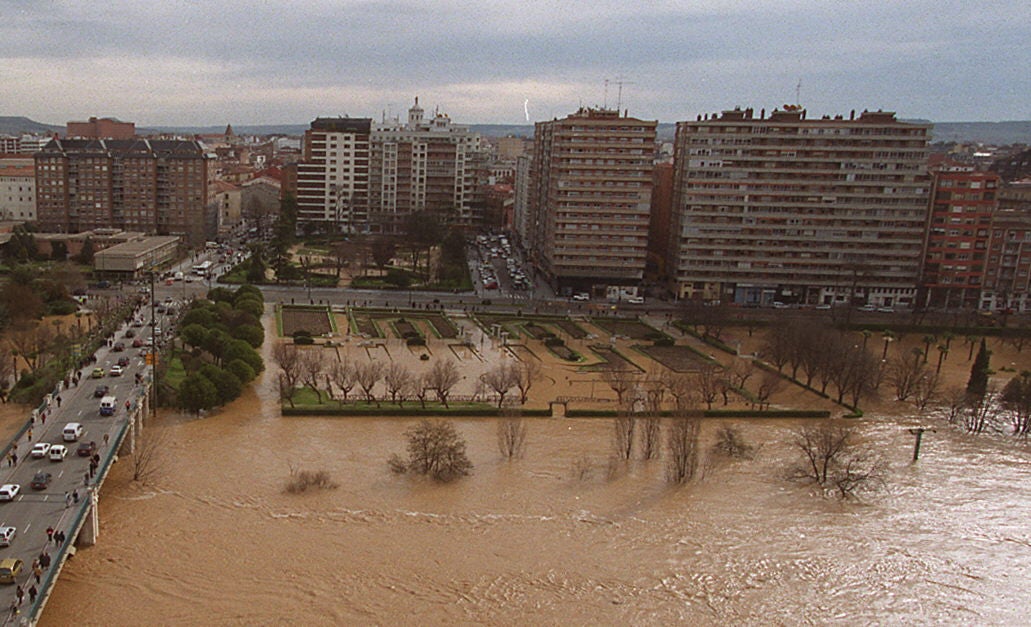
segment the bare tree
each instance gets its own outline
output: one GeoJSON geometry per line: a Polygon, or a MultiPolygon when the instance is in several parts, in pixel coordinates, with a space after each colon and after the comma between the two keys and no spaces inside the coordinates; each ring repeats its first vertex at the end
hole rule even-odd
{"type": "Polygon", "coordinates": [[[350,393],[357,383],[354,364],[345,359],[332,364],[328,375],[341,393],[340,401],[341,405],[347,402],[350,393]]]}
{"type": "Polygon", "coordinates": [[[919,381],[930,371],[922,357],[922,352],[915,347],[913,350],[899,355],[890,362],[887,369],[887,382],[894,388],[896,400],[907,401],[917,388],[919,381]]]}
{"type": "Polygon", "coordinates": [[[14,360],[14,355],[8,350],[4,349],[0,349],[0,401],[6,403],[8,400],[8,392],[16,382],[17,373],[15,369],[14,360]]]}
{"type": "Polygon", "coordinates": [[[281,395],[285,395],[293,408],[293,395],[302,376],[300,351],[295,344],[277,343],[272,348],[272,359],[279,367],[281,371],[280,380],[280,389],[281,395]]]}
{"type": "Polygon", "coordinates": [[[436,393],[439,401],[448,409],[448,404],[447,400],[451,391],[461,378],[458,370],[454,362],[450,360],[438,360],[431,366],[426,382],[429,388],[433,389],[436,393]]]}
{"type": "Polygon", "coordinates": [[[722,368],[715,364],[706,363],[702,365],[699,370],[695,373],[694,378],[695,388],[702,402],[706,403],[707,409],[711,409],[720,392],[720,384],[722,368]]]}
{"type": "Polygon", "coordinates": [[[506,414],[497,422],[497,438],[499,449],[503,457],[510,459],[521,456],[524,449],[527,432],[526,423],[518,413],[506,414]]]}
{"type": "Polygon", "coordinates": [[[979,434],[987,430],[998,430],[998,425],[1001,408],[999,402],[999,393],[990,385],[983,397],[967,394],[967,402],[962,412],[963,425],[967,432],[979,434]]]}
{"type": "Polygon", "coordinates": [[[675,409],[682,410],[688,408],[693,404],[695,396],[695,391],[693,383],[693,377],[687,374],[667,371],[663,376],[667,391],[673,397],[675,409]]]}
{"type": "Polygon", "coordinates": [[[398,403],[399,407],[403,405],[404,397],[404,391],[409,388],[414,377],[409,370],[401,364],[394,362],[387,367],[383,376],[386,387],[392,403],[398,403]]]}
{"type": "Polygon", "coordinates": [[[516,368],[503,361],[495,366],[495,367],[480,375],[480,380],[497,395],[499,408],[503,406],[505,397],[510,389],[514,387],[519,377],[516,368]]]}
{"type": "Polygon", "coordinates": [[[132,480],[145,485],[150,481],[158,478],[166,470],[163,461],[170,444],[168,433],[165,429],[152,426],[138,433],[134,452],[131,460],[132,480]]]}
{"type": "Polygon", "coordinates": [[[733,386],[740,389],[745,389],[748,380],[756,374],[757,369],[753,361],[749,359],[736,359],[725,372],[725,375],[733,386]]]}
{"type": "Polygon", "coordinates": [[[699,464],[699,445],[700,419],[684,413],[680,413],[671,420],[667,434],[667,479],[670,483],[683,484],[694,478],[699,464]]]}
{"type": "Polygon", "coordinates": [[[360,362],[355,365],[354,372],[355,379],[365,395],[367,403],[371,403],[375,402],[378,408],[380,406],[379,399],[372,393],[375,387],[382,377],[384,368],[382,363],[378,362],[369,361],[367,362],[360,362]]]}
{"type": "Polygon", "coordinates": [[[941,377],[938,373],[926,372],[924,376],[919,379],[913,392],[912,403],[920,412],[925,412],[938,397],[941,385],[941,377]]]}
{"type": "Polygon", "coordinates": [[[964,412],[969,404],[969,399],[964,389],[957,387],[951,387],[946,390],[941,399],[937,413],[950,424],[955,424],[961,420],[964,412]]]}
{"type": "Polygon", "coordinates": [[[884,468],[880,460],[868,450],[860,445],[854,429],[824,424],[817,426],[805,427],[796,431],[792,444],[801,454],[803,462],[795,471],[795,477],[835,489],[841,498],[848,498],[860,490],[873,488],[884,482],[884,468]]]}
{"type": "Polygon", "coordinates": [[[613,424],[614,429],[613,446],[617,457],[621,459],[631,459],[632,455],[636,428],[636,417],[629,407],[624,407],[618,412],[613,424]]]}
{"type": "Polygon", "coordinates": [[[717,431],[715,443],[712,446],[712,452],[720,456],[735,459],[753,459],[756,453],[757,447],[746,442],[741,434],[740,429],[728,426],[723,426],[717,431]]]}
{"type": "Polygon", "coordinates": [[[1025,370],[1008,382],[1004,387],[1000,395],[1000,401],[1004,409],[1009,412],[1014,434],[1025,437],[1031,433],[1031,371],[1025,370]]]}
{"type": "Polygon", "coordinates": [[[529,359],[520,363],[516,368],[516,381],[515,385],[519,392],[520,398],[520,404],[525,405],[527,402],[530,389],[540,378],[542,373],[542,368],[539,361],[529,359]]]}
{"type": "Polygon", "coordinates": [[[661,444],[660,440],[661,432],[661,415],[667,387],[665,378],[661,374],[650,373],[643,382],[645,397],[645,409],[646,413],[642,420],[641,437],[641,454],[644,459],[653,459],[659,455],[661,444]]]}
{"type": "Polygon", "coordinates": [[[320,349],[312,348],[311,349],[300,351],[299,369],[301,381],[316,394],[318,404],[322,404],[321,392],[318,387],[318,383],[323,374],[324,366],[323,354],[320,349]]]}
{"type": "Polygon", "coordinates": [[[429,392],[432,388],[429,381],[429,376],[427,372],[417,376],[413,382],[412,389],[414,395],[419,401],[422,409],[426,409],[426,402],[429,392]]]}
{"type": "Polygon", "coordinates": [[[773,395],[785,385],[784,380],[781,375],[773,372],[764,372],[761,377],[755,391],[755,398],[760,410],[768,408],[773,395]]]}
{"type": "Polygon", "coordinates": [[[440,482],[448,482],[470,473],[472,465],[466,454],[466,443],[450,421],[435,421],[424,420],[406,431],[408,459],[403,459],[395,454],[389,461],[391,469],[399,473],[406,472],[428,476],[440,482]]]}
{"type": "Polygon", "coordinates": [[[622,407],[623,406],[628,394],[636,386],[636,375],[633,371],[613,368],[607,368],[602,371],[602,378],[605,382],[617,395],[617,404],[622,407]]]}

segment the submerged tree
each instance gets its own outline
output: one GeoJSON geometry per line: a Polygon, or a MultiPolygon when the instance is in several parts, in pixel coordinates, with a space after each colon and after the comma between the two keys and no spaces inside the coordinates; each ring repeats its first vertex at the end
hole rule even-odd
{"type": "Polygon", "coordinates": [[[699,445],[700,419],[682,413],[672,418],[667,434],[667,480],[671,483],[681,484],[690,481],[695,476],[699,463],[699,445]]]}
{"type": "Polygon", "coordinates": [[[989,368],[990,352],[987,348],[985,339],[982,337],[979,350],[972,366],[970,375],[966,389],[967,394],[976,398],[983,398],[987,391],[989,372],[989,368]]]}
{"type": "Polygon", "coordinates": [[[466,443],[450,421],[435,421],[423,420],[406,431],[408,459],[403,459],[395,454],[389,461],[390,468],[396,473],[411,473],[428,476],[437,481],[448,482],[470,473],[473,466],[466,454],[466,443]]]}
{"type": "Polygon", "coordinates": [[[802,455],[803,463],[795,469],[795,476],[800,479],[810,481],[826,488],[833,488],[842,499],[853,496],[862,489],[872,488],[884,483],[884,471],[880,460],[864,447],[860,445],[853,429],[825,424],[813,427],[804,427],[796,432],[792,444],[802,455]]]}

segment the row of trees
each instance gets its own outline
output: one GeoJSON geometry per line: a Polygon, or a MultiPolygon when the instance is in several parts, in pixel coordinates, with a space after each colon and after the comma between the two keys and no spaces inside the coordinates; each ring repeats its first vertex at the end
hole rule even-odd
{"type": "Polygon", "coordinates": [[[207,300],[194,301],[181,319],[179,339],[190,351],[181,353],[180,357],[187,374],[178,386],[178,405],[185,410],[195,412],[225,404],[238,397],[246,384],[253,380],[264,368],[263,360],[256,350],[263,343],[264,333],[260,320],[264,306],[261,292],[253,286],[245,285],[234,292],[221,288],[210,290],[207,300]]]}
{"type": "MultiPolygon", "coordinates": [[[[31,261],[46,261],[50,260],[63,262],[69,259],[69,253],[66,243],[58,240],[50,242],[50,254],[46,255],[42,253],[36,241],[32,229],[27,225],[19,225],[14,227],[11,238],[3,248],[3,256],[8,262],[23,263],[31,261]]],[[[95,247],[90,237],[86,237],[78,254],[72,257],[71,260],[84,265],[92,265],[95,247]]]]}
{"type": "Polygon", "coordinates": [[[462,377],[453,360],[435,359],[428,371],[417,375],[405,366],[394,361],[389,364],[373,361],[350,361],[345,355],[331,354],[319,347],[301,348],[294,344],[280,343],[273,346],[272,359],[280,368],[279,383],[281,396],[294,408],[296,393],[305,387],[314,394],[318,403],[336,400],[341,406],[349,402],[361,400],[380,407],[382,402],[389,402],[403,408],[405,402],[418,401],[424,409],[428,400],[434,398],[446,408],[454,388],[462,377]]]}

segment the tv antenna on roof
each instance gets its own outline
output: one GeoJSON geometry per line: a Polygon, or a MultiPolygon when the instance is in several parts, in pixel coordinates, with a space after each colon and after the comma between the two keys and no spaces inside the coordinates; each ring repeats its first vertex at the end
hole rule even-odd
{"type": "Polygon", "coordinates": [[[801,84],[802,84],[801,78],[800,77],[796,85],[796,95],[795,102],[796,106],[801,104],[800,95],[801,84]]]}
{"type": "MultiPolygon", "coordinates": [[[[633,80],[627,80],[627,76],[618,76],[610,81],[618,86],[616,105],[616,110],[619,111],[623,106],[623,85],[635,85],[633,80]]],[[[608,109],[608,86],[609,82],[608,78],[605,78],[605,100],[604,107],[608,109]]]]}

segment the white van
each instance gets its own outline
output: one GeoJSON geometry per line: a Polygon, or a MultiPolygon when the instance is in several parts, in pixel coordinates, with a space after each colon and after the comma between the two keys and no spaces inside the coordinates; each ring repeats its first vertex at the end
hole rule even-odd
{"type": "Polygon", "coordinates": [[[105,416],[110,416],[115,413],[117,405],[117,398],[111,394],[101,399],[99,411],[100,415],[105,416]]]}
{"type": "Polygon", "coordinates": [[[63,440],[67,442],[75,442],[83,435],[84,431],[83,426],[79,423],[67,423],[62,431],[63,440]]]}

